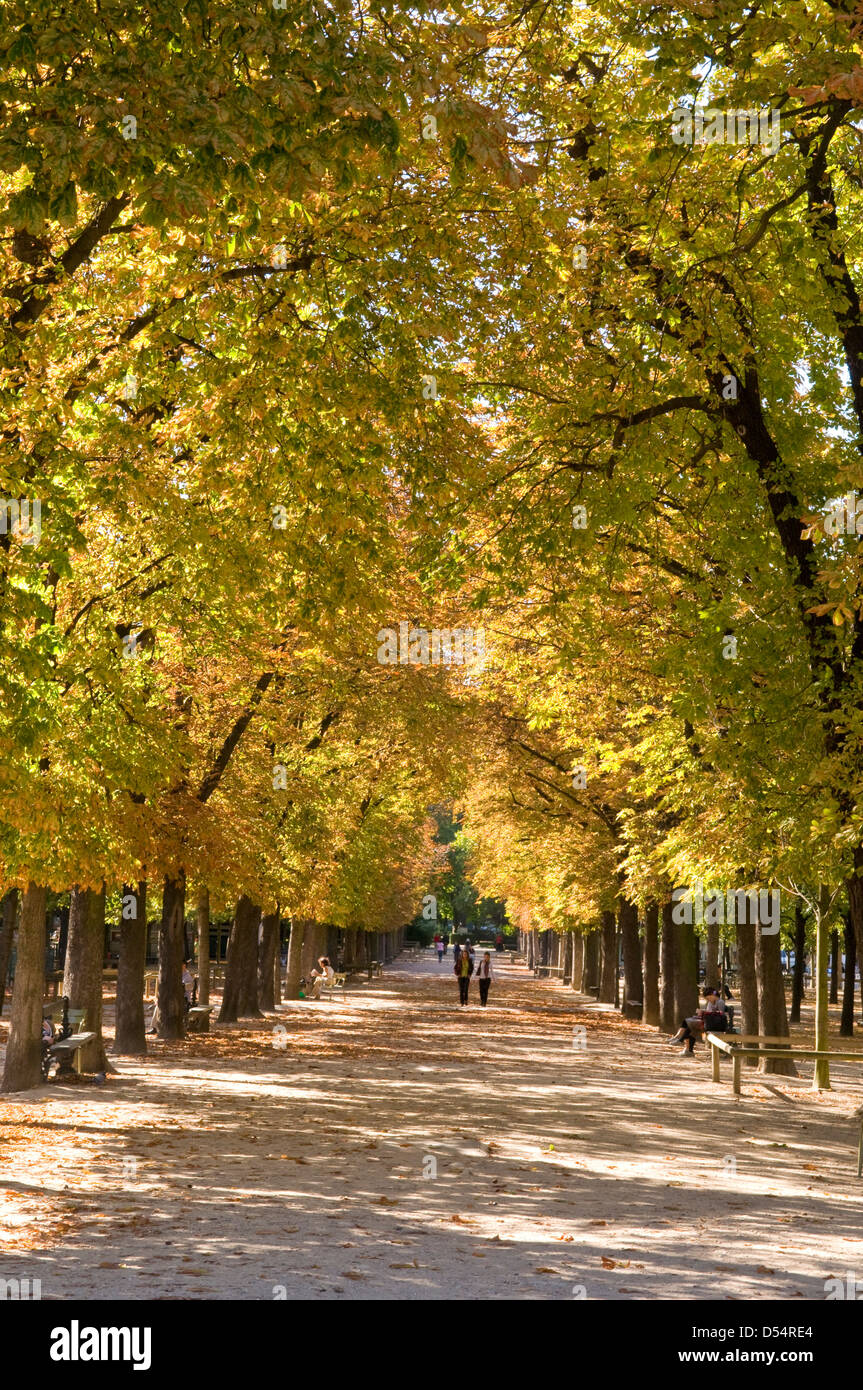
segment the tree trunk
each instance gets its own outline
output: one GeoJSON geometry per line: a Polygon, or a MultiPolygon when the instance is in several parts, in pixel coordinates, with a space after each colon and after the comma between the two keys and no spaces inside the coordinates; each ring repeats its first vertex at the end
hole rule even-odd
{"type": "Polygon", "coordinates": [[[242,895],[237,902],[228,945],[224,990],[218,1021],[225,1024],[235,1022],[241,1017],[262,1017],[258,1005],[258,933],[262,910],[246,895],[242,895]]]}
{"type": "Polygon", "coordinates": [[[157,991],[157,1005],[152,1024],[161,1040],[181,1040],[185,1034],[184,990],[182,980],[184,950],[185,872],[181,869],[176,878],[166,875],[163,886],[162,909],[159,936],[159,973],[157,991]]]}
{"type": "MultiPolygon", "coordinates": [[[[739,973],[739,990],[741,1019],[740,1028],[742,1034],[759,1035],[759,1000],[756,973],[756,961],[755,926],[743,920],[735,925],[739,973]]],[[[746,1065],[750,1066],[755,1065],[754,1059],[746,1059],[746,1065]]]]}
{"type": "Polygon", "coordinates": [[[854,854],[854,871],[847,882],[850,918],[855,932],[856,946],[856,957],[863,969],[863,847],[857,847],[854,854]]]}
{"type": "Polygon", "coordinates": [[[834,929],[831,933],[830,942],[830,970],[829,1003],[834,1004],[838,1002],[839,975],[840,971],[840,937],[838,929],[834,929]]]}
{"type": "Polygon", "coordinates": [[[537,963],[536,956],[536,944],[535,933],[532,928],[527,934],[527,968],[532,971],[537,963]]]}
{"type": "Polygon", "coordinates": [[[562,970],[561,981],[563,985],[570,984],[572,977],[573,941],[573,936],[571,932],[567,932],[563,937],[561,942],[562,950],[562,970]]]}
{"type": "Polygon", "coordinates": [[[801,1007],[805,992],[804,987],[804,980],[806,961],[806,915],[802,903],[798,900],[795,908],[794,963],[791,1005],[789,1023],[799,1023],[801,1018],[801,1007]]]}
{"type": "MultiPolygon", "coordinates": [[[[816,919],[815,1008],[815,1050],[827,1050],[829,1030],[828,983],[829,935],[827,923],[829,904],[829,887],[821,885],[819,891],[819,908],[816,919]]],[[[829,1058],[815,1060],[812,1088],[817,1091],[831,1089],[829,1058]]]]}
{"type": "Polygon", "coordinates": [[[273,1007],[281,1003],[281,953],[282,937],[280,912],[277,906],[276,919],[275,944],[273,963],[273,1007]]]}
{"type": "Polygon", "coordinates": [[[617,1003],[617,978],[618,974],[616,921],[614,911],[606,910],[601,913],[602,924],[601,935],[601,964],[599,1002],[617,1003]]]}
{"type": "Polygon", "coordinates": [[[599,996],[600,980],[600,943],[601,933],[598,928],[594,928],[585,936],[584,947],[585,958],[584,963],[584,992],[592,993],[597,1000],[599,996]]]}
{"type": "Polygon", "coordinates": [[[197,999],[200,1006],[210,1005],[210,909],[208,888],[202,887],[198,893],[196,909],[198,949],[197,953],[198,989],[197,999]]]}
{"type": "MultiPolygon", "coordinates": [[[[758,981],[759,1007],[759,1032],[764,1036],[789,1037],[789,1030],[781,961],[781,942],[779,932],[765,933],[759,923],[756,933],[756,962],[758,981]]],[[[793,1059],[761,1057],[758,1068],[764,1074],[799,1075],[793,1059]]]]}
{"type": "Polygon", "coordinates": [[[113,1055],[145,1056],[147,1050],[144,1002],[144,982],[147,942],[146,881],[138,883],[137,892],[129,885],[123,885],[120,930],[120,948],[118,966],[115,1038],[112,1050],[113,1055]]]}
{"type": "Polygon", "coordinates": [[[856,980],[856,938],[849,916],[845,919],[844,934],[845,966],[840,1032],[840,1036],[854,1037],[854,1011],[856,980]]]}
{"type": "Polygon", "coordinates": [[[4,895],[0,912],[0,1017],[3,1012],[8,968],[14,938],[18,904],[18,888],[12,888],[4,895]]]}
{"type": "Polygon", "coordinates": [[[275,1006],[274,984],[275,978],[275,963],[278,957],[279,914],[277,910],[262,917],[258,962],[258,1000],[260,1008],[264,1011],[272,1011],[275,1006]]]}
{"type": "Polygon", "coordinates": [[[572,969],[571,982],[573,990],[584,993],[585,949],[585,935],[579,931],[572,934],[572,969]]]}
{"type": "Polygon", "coordinates": [[[672,917],[673,909],[673,902],[668,899],[662,907],[661,967],[660,1024],[663,1031],[673,1034],[677,1031],[680,1021],[675,1009],[675,928],[672,917]]]}
{"type": "Polygon", "coordinates": [[[707,924],[706,952],[705,990],[718,989],[720,984],[719,954],[720,950],[720,929],[718,923],[707,924]]]}
{"type": "Polygon", "coordinates": [[[678,1025],[686,1017],[693,1015],[698,1007],[698,940],[693,924],[684,922],[674,925],[675,996],[675,1009],[678,1025]]]}
{"type": "Polygon", "coordinates": [[[46,933],[46,888],[31,883],[24,895],[18,937],[15,979],[12,997],[9,1038],[6,1053],[2,1088],[4,1092],[24,1091],[39,1085],[41,1081],[41,1040],[44,987],[46,933]]]}
{"type": "Polygon", "coordinates": [[[623,1016],[627,1018],[640,1019],[643,1014],[644,992],[638,924],[638,915],[635,903],[624,897],[620,899],[619,912],[619,919],[624,968],[624,993],[622,1009],[623,1016]]]}
{"type": "Polygon", "coordinates": [[[291,920],[284,990],[284,999],[289,1000],[296,1000],[299,996],[300,980],[302,973],[302,957],[305,922],[293,916],[291,920]]]}
{"type": "Polygon", "coordinates": [[[661,1022],[659,988],[659,907],[654,900],[647,904],[645,915],[644,950],[643,960],[644,1002],[643,1021],[650,1026],[659,1027],[661,1022]]]}
{"type": "Polygon", "coordinates": [[[105,885],[99,891],[75,888],[72,892],[68,942],[64,973],[63,994],[68,997],[70,1009],[84,1009],[86,1014],[82,1031],[95,1032],[96,1038],[78,1053],[81,1071],[98,1073],[113,1071],[108,1061],[102,1036],[102,1013],[105,901],[105,885]]]}

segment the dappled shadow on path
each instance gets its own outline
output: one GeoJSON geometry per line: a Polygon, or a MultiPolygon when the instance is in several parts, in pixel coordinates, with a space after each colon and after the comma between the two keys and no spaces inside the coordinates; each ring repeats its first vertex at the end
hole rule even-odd
{"type": "Polygon", "coordinates": [[[854,1096],[817,1098],[775,1076],[734,1102],[728,1081],[713,1087],[706,1059],[684,1060],[654,1034],[517,967],[504,967],[490,1009],[459,1009],[450,965],[424,960],[397,965],[382,978],[331,1001],[290,1003],[252,1026],[236,1025],[177,1044],[156,1043],[148,1059],[120,1061],[121,1074],[100,1090],[54,1088],[37,1094],[28,1122],[46,1139],[34,1162],[2,1165],[3,1185],[15,1200],[49,1203],[35,1245],[5,1258],[2,1276],[42,1278],[43,1297],[198,1298],[450,1298],[635,1298],[824,1298],[824,1280],[863,1267],[860,1244],[863,1185],[854,1178],[854,1096]]]}

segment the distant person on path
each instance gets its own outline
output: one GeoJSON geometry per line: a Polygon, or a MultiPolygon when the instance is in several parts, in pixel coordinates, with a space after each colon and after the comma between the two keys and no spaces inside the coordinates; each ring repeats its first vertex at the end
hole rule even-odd
{"type": "Polygon", "coordinates": [[[453,949],[454,965],[457,966],[462,950],[461,946],[457,941],[453,943],[453,949]]]}
{"type": "Polygon", "coordinates": [[[474,948],[471,943],[469,939],[466,939],[464,946],[464,948],[468,953],[473,961],[475,953],[474,948]]]}
{"type": "Polygon", "coordinates": [[[467,950],[461,950],[454,966],[454,972],[457,976],[459,988],[459,1001],[461,1006],[468,1005],[468,998],[470,979],[474,969],[473,962],[467,950]]]}
{"type": "Polygon", "coordinates": [[[445,956],[447,952],[447,948],[449,941],[449,935],[445,931],[442,938],[443,942],[443,955],[445,956]]]}
{"type": "Polygon", "coordinates": [[[504,938],[502,933],[499,930],[495,938],[495,948],[498,953],[503,952],[504,942],[504,938]]]}
{"type": "Polygon", "coordinates": [[[182,980],[185,998],[185,1006],[187,1010],[192,1005],[193,997],[194,980],[189,968],[189,961],[183,961],[182,980]]]}
{"type": "Polygon", "coordinates": [[[721,999],[718,991],[710,989],[706,994],[706,1007],[697,1014],[684,1020],[676,1035],[670,1041],[670,1045],[684,1044],[686,1053],[693,1055],[696,1038],[701,1037],[708,1031],[726,1031],[728,1020],[725,1006],[721,999]]]}
{"type": "Polygon", "coordinates": [[[434,945],[437,953],[439,964],[442,960],[444,951],[444,945],[443,940],[440,934],[436,932],[434,939],[434,945]]]}
{"type": "Polygon", "coordinates": [[[321,995],[322,988],[325,982],[331,984],[335,973],[328,957],[323,956],[317,961],[320,969],[314,968],[311,973],[313,981],[311,997],[318,999],[321,995]]]}
{"type": "Polygon", "coordinates": [[[483,956],[477,969],[477,974],[481,1006],[486,1007],[488,1000],[489,989],[492,981],[496,980],[490,952],[486,951],[483,956]]]}

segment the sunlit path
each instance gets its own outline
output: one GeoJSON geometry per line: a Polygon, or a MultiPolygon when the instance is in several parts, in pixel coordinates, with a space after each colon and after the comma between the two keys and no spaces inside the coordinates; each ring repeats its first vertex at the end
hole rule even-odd
{"type": "Polygon", "coordinates": [[[345,1000],[285,1004],[258,1027],[239,1026],[173,1045],[156,1043],[146,1062],[125,1061],[106,1087],[56,1086],[3,1102],[10,1138],[0,1170],[6,1215],[4,1275],[41,1279],[43,1298],[332,1298],[573,1298],[788,1298],[823,1299],[825,1279],[859,1266],[863,1186],[854,1176],[854,1095],[844,1067],[836,1070],[842,1092],[819,1099],[772,1076],[733,1103],[728,1083],[713,1088],[704,1056],[688,1063],[651,1032],[517,966],[502,965],[490,1008],[459,1010],[450,957],[441,966],[430,957],[397,960],[380,980],[354,988],[345,1000]],[[27,1117],[29,1148],[18,1147],[13,1121],[27,1117]],[[274,1047],[272,1029],[280,1020],[288,1030],[285,1050],[274,1047]],[[573,1047],[573,1027],[587,1028],[587,1048],[573,1047]]]}

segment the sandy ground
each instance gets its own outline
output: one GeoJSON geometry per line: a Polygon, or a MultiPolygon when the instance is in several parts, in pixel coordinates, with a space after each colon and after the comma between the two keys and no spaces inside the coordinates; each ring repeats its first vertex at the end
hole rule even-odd
{"type": "Polygon", "coordinates": [[[807,1079],[746,1078],[743,1098],[733,1100],[727,1062],[720,1087],[712,1084],[705,1048],[691,1061],[649,1031],[551,981],[535,981],[522,966],[504,966],[489,1009],[459,1008],[450,963],[426,957],[396,961],[380,980],[353,986],[346,999],[292,1002],[264,1020],[153,1048],[145,1061],[122,1060],[106,1085],[60,1084],[0,1100],[0,1277],[41,1279],[42,1299],[435,1299],[825,1299],[825,1281],[852,1272],[863,1283],[863,1181],[855,1177],[863,1070],[859,1064],[834,1067],[835,1092],[816,1098],[807,1079]]]}

